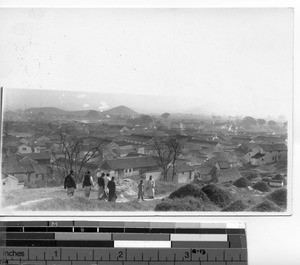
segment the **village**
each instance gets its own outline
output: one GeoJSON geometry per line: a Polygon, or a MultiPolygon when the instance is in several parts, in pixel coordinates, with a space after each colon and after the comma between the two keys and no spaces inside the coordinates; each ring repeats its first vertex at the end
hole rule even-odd
{"type": "MultiPolygon", "coordinates": [[[[173,114],[168,113],[148,115],[140,114],[123,105],[103,113],[92,111],[68,113],[54,108],[35,108],[19,112],[5,111],[3,117],[2,158],[2,184],[3,196],[24,190],[31,192],[42,189],[62,187],[64,179],[70,170],[74,170],[76,183],[81,184],[85,172],[90,171],[96,184],[100,173],[106,173],[116,178],[118,197],[116,203],[126,202],[137,199],[137,185],[141,179],[147,181],[151,176],[156,183],[157,195],[160,199],[183,187],[196,184],[200,187],[211,185],[227,189],[237,188],[236,183],[243,181],[249,183],[236,193],[243,197],[243,192],[247,193],[246,199],[252,194],[284,188],[287,184],[287,123],[284,119],[279,120],[255,119],[248,116],[243,118],[173,114]],[[259,191],[251,187],[258,183],[264,183],[268,189],[259,191]]],[[[156,205],[165,202],[157,199],[156,205]]],[[[211,210],[221,210],[220,206],[211,210]]],[[[10,204],[4,200],[5,206],[10,204]]]]}

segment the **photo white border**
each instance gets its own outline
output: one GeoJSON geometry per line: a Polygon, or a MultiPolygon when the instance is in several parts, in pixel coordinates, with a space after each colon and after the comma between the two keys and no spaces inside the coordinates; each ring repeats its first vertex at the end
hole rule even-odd
{"type": "MultiPolygon", "coordinates": [[[[108,0],[98,1],[88,0],[90,1],[76,0],[70,4],[68,1],[52,1],[48,0],[44,1],[33,0],[23,1],[15,0],[11,1],[0,1],[0,8],[49,8],[47,7],[56,8],[205,8],[279,8],[291,8],[295,9],[297,5],[295,1],[271,1],[221,1],[217,0],[207,1],[196,1],[192,0],[182,1],[176,1],[164,0],[160,1],[134,0],[123,1],[119,0],[112,3],[108,0]]],[[[7,209],[0,209],[0,216],[48,216],[73,216],[98,217],[96,216],[109,217],[143,216],[156,217],[180,217],[187,216],[191,217],[214,216],[219,216],[223,217],[230,216],[288,216],[292,215],[293,207],[293,171],[294,123],[294,112],[292,118],[293,122],[288,122],[288,182],[287,186],[288,194],[288,203],[286,212],[273,212],[269,213],[253,212],[172,212],[140,212],[142,211],[130,212],[112,211],[108,212],[84,211],[77,212],[49,211],[42,212],[38,211],[11,211],[7,209]]],[[[296,24],[296,16],[294,19],[294,27],[296,24]]]]}

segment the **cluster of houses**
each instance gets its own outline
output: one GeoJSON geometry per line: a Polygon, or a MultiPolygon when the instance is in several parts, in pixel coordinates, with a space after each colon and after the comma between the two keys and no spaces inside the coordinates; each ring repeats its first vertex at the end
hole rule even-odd
{"type": "MultiPolygon", "coordinates": [[[[168,180],[180,183],[187,183],[195,180],[203,182],[211,182],[230,183],[241,177],[240,168],[247,164],[258,166],[287,160],[287,143],[285,135],[276,136],[267,134],[249,133],[229,133],[199,130],[193,135],[187,135],[179,128],[180,141],[182,148],[182,152],[176,163],[175,176],[168,176],[168,180]]],[[[103,141],[102,150],[98,157],[91,159],[85,167],[95,175],[100,171],[106,171],[117,178],[140,177],[148,179],[150,175],[157,180],[162,178],[163,173],[157,162],[156,152],[152,146],[155,137],[164,137],[168,135],[168,131],[137,132],[135,129],[131,129],[124,126],[113,137],[101,139],[96,135],[84,134],[90,147],[99,140],[103,141]]],[[[4,189],[13,189],[38,186],[42,183],[47,183],[47,179],[51,177],[53,173],[52,167],[54,158],[49,150],[59,142],[59,135],[54,132],[48,135],[7,135],[3,136],[2,183],[4,189]]],[[[194,123],[185,126],[195,127],[194,123]]]]}

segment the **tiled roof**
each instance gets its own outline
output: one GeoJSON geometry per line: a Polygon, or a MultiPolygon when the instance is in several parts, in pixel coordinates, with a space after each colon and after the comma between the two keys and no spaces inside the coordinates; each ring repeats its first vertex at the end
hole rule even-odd
{"type": "Polygon", "coordinates": [[[258,153],[256,154],[250,158],[258,159],[265,156],[265,154],[258,153]]]}
{"type": "Polygon", "coordinates": [[[287,146],[284,144],[259,144],[259,145],[263,150],[267,152],[272,151],[287,151],[287,146]]]}
{"type": "Polygon", "coordinates": [[[114,141],[114,143],[121,147],[122,146],[132,146],[132,144],[124,141],[114,141]]]}
{"type": "Polygon", "coordinates": [[[197,170],[200,174],[207,175],[213,171],[214,170],[214,166],[213,166],[206,165],[202,166],[198,168],[197,169],[197,170]]]}
{"type": "Polygon", "coordinates": [[[186,142],[190,144],[206,145],[214,146],[218,144],[218,142],[205,140],[197,139],[191,139],[186,142]]]}
{"type": "Polygon", "coordinates": [[[150,141],[153,137],[152,136],[144,135],[131,135],[124,137],[124,141],[131,141],[142,142],[146,142],[150,141]]]}
{"type": "Polygon", "coordinates": [[[108,170],[110,169],[113,170],[126,169],[137,168],[152,167],[157,166],[157,164],[152,157],[147,156],[145,156],[140,157],[127,157],[118,159],[106,160],[101,166],[101,168],[108,170]]]}
{"type": "Polygon", "coordinates": [[[48,171],[47,167],[42,165],[37,165],[33,164],[32,166],[35,172],[35,174],[46,174],[48,171]]]}
{"type": "Polygon", "coordinates": [[[3,163],[2,166],[2,171],[5,173],[10,174],[27,173],[33,173],[34,171],[34,170],[31,164],[27,164],[15,163],[8,162],[10,163],[3,163]]]}
{"type": "Polygon", "coordinates": [[[218,161],[218,162],[220,169],[229,169],[230,167],[230,165],[228,161],[218,161]]]}
{"type": "Polygon", "coordinates": [[[180,165],[176,166],[176,172],[180,173],[183,172],[187,172],[194,171],[195,169],[195,167],[187,165],[180,165]]]}
{"type": "Polygon", "coordinates": [[[239,171],[235,169],[228,169],[224,170],[220,170],[218,171],[219,181],[221,182],[225,182],[234,181],[242,177],[239,171]]]}
{"type": "Polygon", "coordinates": [[[18,154],[23,157],[27,157],[33,160],[41,160],[50,159],[50,156],[48,152],[44,152],[40,153],[36,153],[22,154],[18,154]]]}

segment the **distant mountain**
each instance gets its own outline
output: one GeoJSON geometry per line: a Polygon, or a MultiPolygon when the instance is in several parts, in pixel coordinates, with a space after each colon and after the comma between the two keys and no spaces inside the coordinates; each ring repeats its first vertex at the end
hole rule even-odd
{"type": "Polygon", "coordinates": [[[119,107],[112,108],[101,113],[99,111],[93,110],[84,110],[72,111],[68,111],[53,107],[48,107],[30,108],[25,110],[24,113],[27,114],[37,115],[42,114],[46,116],[53,116],[51,117],[60,116],[70,116],[70,115],[78,117],[91,117],[91,114],[97,112],[102,116],[110,115],[111,116],[137,116],[141,115],[137,112],[125,106],[117,106],[119,107]]]}
{"type": "Polygon", "coordinates": [[[52,107],[40,107],[38,108],[30,108],[25,110],[24,113],[29,114],[35,114],[44,113],[46,115],[65,115],[70,114],[70,112],[56,108],[52,107]]]}
{"type": "Polygon", "coordinates": [[[102,112],[102,114],[108,115],[121,116],[137,116],[141,115],[137,112],[125,106],[121,105],[122,106],[115,107],[108,110],[102,112]]]}
{"type": "Polygon", "coordinates": [[[86,110],[72,111],[68,111],[57,108],[51,107],[42,107],[38,108],[30,108],[25,110],[24,113],[38,115],[36,114],[42,113],[47,116],[56,116],[73,115],[79,117],[86,117],[90,110],[86,110]]]}

